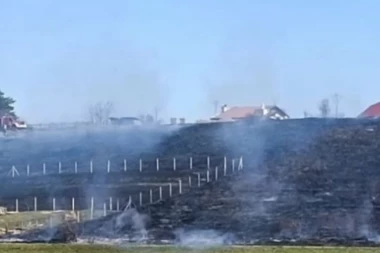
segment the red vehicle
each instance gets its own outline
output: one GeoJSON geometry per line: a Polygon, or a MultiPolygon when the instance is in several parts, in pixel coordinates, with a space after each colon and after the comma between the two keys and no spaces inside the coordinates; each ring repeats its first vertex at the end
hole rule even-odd
{"type": "Polygon", "coordinates": [[[27,124],[23,121],[20,120],[13,116],[9,115],[5,115],[0,118],[1,130],[5,133],[8,131],[23,130],[28,128],[27,124]]]}

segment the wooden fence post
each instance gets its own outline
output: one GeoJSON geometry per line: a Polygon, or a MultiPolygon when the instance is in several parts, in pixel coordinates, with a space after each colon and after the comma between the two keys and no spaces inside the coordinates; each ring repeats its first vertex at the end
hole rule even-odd
{"type": "Polygon", "coordinates": [[[241,170],[243,169],[243,158],[241,155],[239,162],[239,168],[238,166],[239,170],[241,170]]]}
{"type": "Polygon", "coordinates": [[[57,199],[53,198],[53,211],[56,211],[56,200],[57,199]]]}
{"type": "Polygon", "coordinates": [[[154,203],[153,202],[153,193],[151,188],[150,190],[150,204],[154,203]]]}
{"type": "Polygon", "coordinates": [[[207,160],[207,169],[210,169],[210,158],[208,155],[207,160]]]}
{"type": "Polygon", "coordinates": [[[93,160],[91,160],[90,163],[90,172],[92,175],[93,171],[93,160]]]}
{"type": "Polygon", "coordinates": [[[19,177],[19,173],[14,165],[13,165],[11,169],[12,178],[13,177],[15,177],[16,173],[19,177]]]}
{"type": "Polygon", "coordinates": [[[94,218],[94,197],[91,197],[91,201],[90,212],[90,219],[93,220],[94,218]]]}
{"type": "Polygon", "coordinates": [[[224,168],[223,166],[224,172],[224,176],[228,175],[227,174],[227,158],[225,155],[224,160],[224,168]]]}
{"type": "Polygon", "coordinates": [[[38,209],[37,204],[37,197],[34,197],[34,210],[36,213],[38,209]]]}
{"type": "Polygon", "coordinates": [[[16,199],[15,204],[15,212],[18,213],[19,211],[19,201],[20,200],[16,199]]]}
{"type": "Polygon", "coordinates": [[[162,200],[162,186],[160,186],[159,189],[159,200],[162,200]]]}
{"type": "Polygon", "coordinates": [[[72,201],[72,211],[75,212],[75,199],[73,196],[72,201]]]}
{"type": "Polygon", "coordinates": [[[109,199],[109,210],[112,211],[113,209],[113,200],[111,196],[109,199]]]}
{"type": "Polygon", "coordinates": [[[180,179],[178,180],[179,186],[179,194],[182,194],[182,180],[180,179]]]}
{"type": "Polygon", "coordinates": [[[208,169],[206,173],[206,178],[208,184],[210,181],[210,172],[208,169]]]}

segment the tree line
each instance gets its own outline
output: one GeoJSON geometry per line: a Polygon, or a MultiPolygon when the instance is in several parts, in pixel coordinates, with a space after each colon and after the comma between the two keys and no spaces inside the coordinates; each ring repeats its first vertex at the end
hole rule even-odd
{"type": "Polygon", "coordinates": [[[9,115],[17,117],[16,116],[14,104],[16,103],[16,100],[12,98],[5,95],[3,91],[0,90],[0,116],[9,115]]]}
{"type": "MultiPolygon", "coordinates": [[[[341,97],[338,93],[335,93],[332,97],[331,99],[325,98],[320,101],[318,105],[318,108],[319,114],[317,117],[327,118],[332,117],[339,118],[343,118],[344,114],[339,111],[339,108],[341,97]],[[332,105],[333,103],[333,107],[332,109],[332,105]]],[[[313,117],[313,115],[306,111],[304,111],[304,118],[311,117],[313,117]]]]}
{"type": "MultiPolygon", "coordinates": [[[[93,105],[88,109],[89,121],[95,124],[106,124],[114,112],[114,107],[113,103],[109,101],[99,102],[93,105]]],[[[323,98],[318,105],[319,117],[327,118],[328,117],[343,117],[344,115],[339,112],[339,103],[341,99],[340,95],[336,93],[333,95],[332,99],[323,98]],[[333,101],[333,109],[331,105],[333,101]]],[[[15,109],[14,105],[17,101],[13,98],[5,95],[3,91],[0,90],[0,116],[9,115],[16,117],[15,109]]],[[[155,115],[149,114],[144,114],[137,116],[141,121],[145,123],[157,123],[161,121],[158,118],[158,109],[155,109],[155,115]]],[[[304,117],[312,117],[313,115],[305,111],[304,113],[304,117]]]]}
{"type": "MultiPolygon", "coordinates": [[[[94,104],[89,107],[88,112],[89,121],[94,124],[106,124],[108,123],[110,118],[113,114],[115,110],[114,109],[114,104],[110,101],[102,101],[94,104]]],[[[153,114],[142,114],[137,117],[142,123],[151,124],[155,124],[161,123],[161,120],[159,120],[158,115],[158,108],[155,108],[154,112],[154,116],[153,114]]]]}

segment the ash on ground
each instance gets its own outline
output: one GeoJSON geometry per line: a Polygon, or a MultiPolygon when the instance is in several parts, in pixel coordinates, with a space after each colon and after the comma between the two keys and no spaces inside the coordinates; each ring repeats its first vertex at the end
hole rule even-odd
{"type": "Polygon", "coordinates": [[[219,125],[190,127],[162,142],[164,147],[160,154],[189,154],[196,153],[225,155],[236,153],[244,155],[244,169],[238,174],[221,177],[219,181],[205,184],[199,188],[195,186],[187,192],[151,205],[128,208],[122,212],[112,214],[102,218],[77,224],[59,226],[48,232],[42,229],[7,238],[18,238],[26,241],[67,242],[78,241],[93,243],[102,241],[145,244],[173,244],[184,245],[199,244],[205,246],[231,244],[287,244],[310,245],[375,245],[379,243],[380,219],[380,168],[380,125],[378,121],[317,121],[304,121],[289,121],[285,122],[267,123],[260,128],[247,123],[230,125],[228,129],[219,125]],[[232,134],[223,138],[207,137],[199,138],[213,131],[232,134]],[[173,143],[182,143],[178,149],[173,143]],[[196,145],[195,140],[201,145],[196,145]],[[234,147],[232,151],[227,149],[234,147]]]}

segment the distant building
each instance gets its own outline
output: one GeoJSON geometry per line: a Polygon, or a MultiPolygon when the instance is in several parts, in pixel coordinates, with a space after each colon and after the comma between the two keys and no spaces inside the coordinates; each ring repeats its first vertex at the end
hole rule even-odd
{"type": "Polygon", "coordinates": [[[142,123],[140,119],[135,117],[119,117],[121,118],[114,117],[110,117],[109,119],[111,124],[116,125],[141,125],[142,123]]]}
{"type": "Polygon", "coordinates": [[[370,106],[361,113],[358,117],[361,118],[376,118],[380,117],[380,102],[377,103],[370,106]]]}
{"type": "Polygon", "coordinates": [[[170,119],[170,124],[172,125],[176,125],[177,123],[177,118],[174,118],[174,117],[170,119]]]}
{"type": "Polygon", "coordinates": [[[280,120],[289,119],[289,115],[286,114],[282,109],[277,106],[270,106],[262,105],[261,107],[247,106],[235,106],[230,108],[223,104],[220,114],[215,116],[210,119],[213,121],[234,121],[244,119],[250,117],[261,117],[280,120]]]}
{"type": "Polygon", "coordinates": [[[186,121],[186,119],[182,117],[183,118],[179,118],[174,117],[170,118],[170,123],[171,125],[175,125],[180,124],[178,125],[183,125],[187,124],[186,121]]]}

